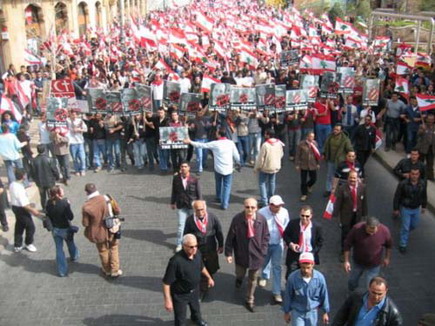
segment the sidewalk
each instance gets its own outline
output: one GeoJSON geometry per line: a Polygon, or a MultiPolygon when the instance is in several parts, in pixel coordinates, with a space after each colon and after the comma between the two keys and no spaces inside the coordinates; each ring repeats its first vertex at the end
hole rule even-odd
{"type": "MultiPolygon", "coordinates": [[[[384,152],[383,146],[375,152],[374,156],[387,170],[393,174],[393,169],[401,159],[405,158],[406,156],[404,149],[401,143],[397,143],[396,146],[396,151],[391,150],[388,152],[384,152]]],[[[428,181],[427,186],[427,201],[428,199],[427,208],[429,210],[435,214],[435,181],[428,181]]]]}

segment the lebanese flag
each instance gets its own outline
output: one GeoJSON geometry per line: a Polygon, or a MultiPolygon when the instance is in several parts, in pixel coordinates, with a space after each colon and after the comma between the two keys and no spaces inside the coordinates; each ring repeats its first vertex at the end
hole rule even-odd
{"type": "Polygon", "coordinates": [[[204,74],[203,77],[201,84],[201,92],[207,93],[210,92],[211,86],[214,83],[221,83],[220,80],[204,74]]]}
{"type": "Polygon", "coordinates": [[[351,38],[353,37],[348,37],[346,40],[344,47],[345,49],[350,50],[355,50],[360,48],[361,46],[360,40],[359,42],[358,40],[351,38]]]}
{"type": "Polygon", "coordinates": [[[350,34],[352,29],[352,24],[344,21],[337,17],[336,19],[335,26],[335,34],[340,35],[346,34],[350,34]]]}
{"type": "Polygon", "coordinates": [[[315,74],[321,74],[324,72],[330,71],[331,72],[335,72],[336,70],[336,63],[334,57],[331,57],[319,54],[317,54],[312,56],[312,72],[315,74]]]}
{"type": "Polygon", "coordinates": [[[152,31],[147,28],[143,26],[140,26],[139,31],[140,39],[140,43],[142,47],[146,47],[149,50],[157,50],[157,45],[156,36],[152,31]]]}
{"type": "Polygon", "coordinates": [[[307,55],[306,55],[301,59],[299,67],[301,71],[307,72],[307,71],[312,69],[312,57],[307,55]]]}
{"type": "Polygon", "coordinates": [[[396,75],[406,75],[411,73],[411,69],[412,69],[409,65],[404,62],[398,62],[396,68],[396,75]]]}
{"type": "Polygon", "coordinates": [[[244,49],[241,50],[240,55],[240,62],[243,62],[248,64],[249,66],[256,67],[258,62],[254,53],[244,48],[244,49]]]}
{"type": "Polygon", "coordinates": [[[431,65],[431,58],[428,54],[419,52],[418,54],[417,52],[417,58],[415,64],[415,66],[417,66],[425,68],[429,68],[431,65]]]}
{"type": "Polygon", "coordinates": [[[422,94],[416,94],[416,96],[418,104],[420,111],[426,111],[430,110],[435,109],[435,96],[431,96],[422,94]]]}
{"type": "Polygon", "coordinates": [[[169,65],[167,65],[165,61],[162,59],[161,59],[154,65],[153,69],[157,69],[169,71],[173,71],[172,70],[169,65]]]}
{"type": "Polygon", "coordinates": [[[23,109],[26,108],[27,105],[30,104],[31,99],[24,93],[24,91],[21,86],[20,82],[17,80],[14,81],[17,91],[18,99],[23,109]]]}
{"type": "Polygon", "coordinates": [[[412,47],[411,45],[405,43],[401,43],[396,49],[396,57],[401,57],[401,56],[406,54],[410,52],[412,47]]]}
{"type": "Polygon", "coordinates": [[[174,43],[183,44],[187,44],[187,39],[185,34],[183,30],[178,28],[170,28],[169,31],[169,38],[168,43],[174,43]]]}
{"type": "Polygon", "coordinates": [[[4,95],[1,95],[0,100],[0,114],[2,114],[7,111],[12,112],[12,113],[17,121],[18,121],[20,124],[22,119],[22,115],[20,112],[16,107],[14,104],[11,99],[4,95]]]}
{"type": "Polygon", "coordinates": [[[396,79],[394,91],[402,94],[406,97],[410,96],[409,95],[409,85],[408,80],[402,77],[399,77],[396,79]]]}
{"type": "Polygon", "coordinates": [[[40,65],[42,64],[42,60],[37,56],[31,53],[29,50],[25,49],[24,56],[24,60],[31,65],[40,65]]]}
{"type": "Polygon", "coordinates": [[[213,20],[199,12],[196,15],[196,25],[207,33],[210,34],[212,33],[214,24],[213,20]]]}
{"type": "Polygon", "coordinates": [[[386,37],[379,36],[377,37],[376,37],[373,44],[375,48],[382,48],[386,46],[390,40],[390,38],[385,36],[386,37]]]}
{"type": "Polygon", "coordinates": [[[181,59],[184,55],[186,51],[188,50],[176,44],[172,44],[170,47],[170,52],[169,50],[170,55],[176,59],[181,59]]]}
{"type": "Polygon", "coordinates": [[[336,200],[335,194],[331,194],[328,201],[327,205],[323,214],[323,218],[327,219],[331,219],[333,214],[334,206],[334,204],[336,200]]]}

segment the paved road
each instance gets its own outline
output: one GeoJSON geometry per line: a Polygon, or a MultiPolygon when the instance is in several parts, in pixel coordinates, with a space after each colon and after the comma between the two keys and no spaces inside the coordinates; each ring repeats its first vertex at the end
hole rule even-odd
{"type": "MultiPolygon", "coordinates": [[[[76,215],[76,224],[80,224],[80,208],[85,199],[83,188],[86,182],[95,182],[101,190],[113,194],[120,202],[126,219],[121,246],[121,262],[125,275],[118,280],[108,281],[98,276],[99,262],[96,249],[83,238],[82,229],[76,239],[81,252],[80,263],[70,264],[70,275],[66,278],[56,277],[54,257],[55,251],[51,235],[38,225],[35,243],[39,252],[32,254],[25,252],[16,255],[10,251],[11,247],[0,254],[0,325],[171,325],[172,315],[164,311],[161,290],[161,277],[174,248],[176,225],[175,212],[169,208],[168,201],[172,177],[137,173],[133,171],[124,174],[90,173],[84,178],[75,178],[67,190],[67,195],[73,204],[76,215]]],[[[435,265],[431,249],[435,247],[435,220],[428,213],[411,238],[408,254],[404,257],[394,248],[391,267],[383,271],[390,282],[390,293],[400,307],[405,319],[405,325],[416,325],[416,321],[422,313],[433,311],[435,304],[435,283],[433,273],[435,265]]],[[[204,317],[211,325],[283,325],[282,316],[279,306],[270,304],[270,288],[258,289],[256,295],[257,312],[253,314],[242,307],[245,287],[238,291],[234,289],[234,267],[221,259],[221,269],[216,278],[216,286],[202,305],[204,317]]],[[[333,314],[346,296],[346,276],[338,262],[339,240],[339,231],[336,221],[320,220],[326,202],[322,197],[324,181],[322,176],[308,203],[314,206],[317,217],[324,229],[326,242],[321,254],[320,270],[325,273],[328,282],[333,314]]],[[[396,241],[400,224],[390,218],[392,197],[397,181],[380,165],[372,159],[367,166],[369,189],[369,211],[390,227],[396,241]]],[[[256,178],[251,169],[247,168],[235,176],[231,205],[228,211],[222,212],[212,203],[208,207],[219,216],[226,232],[232,216],[242,209],[242,202],[244,198],[258,194],[256,178]]],[[[287,160],[278,178],[278,194],[282,195],[292,216],[296,216],[299,206],[299,177],[287,160]]],[[[212,172],[206,171],[201,178],[206,199],[211,201],[213,197],[214,183],[212,172]]]]}

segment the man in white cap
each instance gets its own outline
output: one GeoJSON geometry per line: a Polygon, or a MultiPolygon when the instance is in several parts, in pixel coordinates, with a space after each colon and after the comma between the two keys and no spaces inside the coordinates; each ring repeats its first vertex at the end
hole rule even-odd
{"type": "Polygon", "coordinates": [[[273,279],[272,292],[275,302],[280,304],[282,303],[281,288],[281,271],[282,269],[281,264],[283,252],[283,234],[289,221],[289,214],[287,209],[283,207],[284,203],[280,195],[273,195],[269,201],[269,205],[258,210],[258,214],[262,215],[266,219],[268,226],[270,235],[268,251],[264,261],[261,277],[258,283],[260,287],[265,287],[269,278],[270,280],[270,273],[272,269],[273,279]]]}
{"type": "Polygon", "coordinates": [[[326,281],[322,273],[314,269],[314,255],[308,251],[300,254],[299,261],[300,269],[293,272],[289,275],[284,293],[283,312],[284,310],[284,320],[293,326],[308,325],[317,325],[318,316],[317,312],[320,307],[324,312],[322,318],[324,324],[329,324],[329,302],[328,291],[326,281]]]}

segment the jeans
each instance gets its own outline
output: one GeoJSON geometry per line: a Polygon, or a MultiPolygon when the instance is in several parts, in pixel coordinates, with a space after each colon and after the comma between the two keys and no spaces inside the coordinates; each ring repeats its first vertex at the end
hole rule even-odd
{"type": "Polygon", "coordinates": [[[222,210],[223,209],[227,209],[229,205],[230,196],[232,183],[233,174],[225,175],[220,174],[216,172],[215,173],[215,180],[216,198],[220,201],[222,210]]]}
{"type": "Polygon", "coordinates": [[[400,239],[400,246],[402,247],[406,247],[408,242],[409,236],[410,231],[414,230],[418,225],[419,224],[420,216],[420,207],[416,208],[408,208],[401,206],[400,208],[401,218],[402,224],[401,222],[400,239]]]}
{"type": "Polygon", "coordinates": [[[154,99],[153,102],[154,106],[154,110],[158,110],[162,105],[162,100],[158,100],[154,99]]]}
{"type": "Polygon", "coordinates": [[[249,134],[250,146],[250,151],[251,149],[250,155],[251,153],[250,159],[255,162],[258,155],[260,151],[261,143],[261,132],[256,132],[258,133],[251,133],[249,134]]]}
{"type": "Polygon", "coordinates": [[[158,151],[159,157],[159,166],[160,170],[165,172],[166,171],[168,170],[168,166],[169,154],[170,150],[168,149],[163,149],[159,147],[158,151]]]}
{"type": "Polygon", "coordinates": [[[155,137],[145,138],[147,157],[148,155],[149,167],[150,169],[154,169],[154,161],[155,159],[157,163],[158,154],[157,153],[157,142],[155,138],[153,138],[155,137]]]}
{"type": "Polygon", "coordinates": [[[270,279],[270,270],[272,269],[273,276],[273,280],[272,291],[273,295],[281,295],[281,272],[282,270],[281,265],[283,250],[283,243],[280,244],[269,244],[267,253],[264,261],[262,274],[262,278],[266,279],[270,279]]]}
{"type": "Polygon", "coordinates": [[[93,144],[93,140],[88,138],[84,138],[85,142],[84,144],[85,148],[86,164],[88,170],[94,166],[93,158],[94,158],[93,144]]]}
{"type": "MultiPolygon", "coordinates": [[[[196,160],[196,168],[198,172],[202,172],[204,167],[206,166],[208,150],[207,149],[199,148],[195,148],[196,160]]],[[[195,139],[195,142],[203,143],[207,143],[208,141],[208,139],[195,139]]]]}
{"type": "Polygon", "coordinates": [[[23,244],[23,237],[24,231],[26,232],[25,241],[25,245],[33,244],[34,239],[35,227],[33,220],[31,215],[25,208],[16,206],[12,206],[12,210],[14,214],[16,219],[14,235],[14,247],[21,247],[23,244]]]}
{"type": "Polygon", "coordinates": [[[94,139],[93,142],[94,163],[95,167],[100,168],[102,167],[101,158],[101,154],[103,157],[103,162],[106,163],[107,161],[106,141],[105,139],[94,139]]]}
{"type": "Polygon", "coordinates": [[[128,154],[128,156],[132,165],[135,165],[135,162],[133,149],[133,145],[132,143],[128,143],[125,139],[120,139],[120,164],[121,170],[123,170],[127,168],[127,163],[126,159],[128,154]]]}
{"type": "Polygon", "coordinates": [[[63,250],[63,245],[64,241],[66,242],[70,257],[72,261],[77,261],[79,257],[79,252],[74,242],[73,236],[68,233],[68,228],[58,228],[54,227],[52,233],[56,248],[56,261],[58,273],[61,277],[67,275],[68,271],[68,266],[64,251],[63,250]]]}
{"type": "Polygon", "coordinates": [[[326,186],[326,191],[330,192],[332,188],[332,185],[336,169],[336,164],[333,162],[327,161],[327,167],[326,186]]]}
{"type": "Polygon", "coordinates": [[[250,151],[249,148],[249,136],[238,136],[237,148],[239,152],[240,156],[240,162],[243,167],[246,163],[248,159],[250,151]]]}
{"type": "Polygon", "coordinates": [[[289,157],[294,157],[296,152],[296,149],[301,140],[301,129],[289,129],[288,132],[288,144],[289,148],[288,151],[289,157]]]}
{"type": "Polygon", "coordinates": [[[180,168],[182,162],[186,160],[187,152],[187,150],[185,149],[171,149],[170,151],[171,155],[172,167],[174,172],[178,172],[180,168]]]}
{"type": "Polygon", "coordinates": [[[146,160],[147,160],[147,152],[145,143],[144,139],[137,139],[133,144],[133,150],[135,159],[135,163],[136,167],[141,168],[143,168],[146,160]]]}
{"type": "MultiPolygon", "coordinates": [[[[9,185],[16,180],[15,175],[15,171],[14,173],[15,168],[22,169],[23,169],[23,164],[21,158],[20,159],[14,160],[4,160],[4,163],[6,168],[8,180],[9,185]]],[[[26,188],[29,184],[27,177],[28,176],[26,176],[25,175],[24,184],[26,188]]]]}
{"type": "Polygon", "coordinates": [[[273,196],[275,192],[276,186],[276,173],[265,173],[260,171],[259,174],[259,184],[261,200],[261,204],[265,205],[269,204],[268,203],[269,198],[273,196]]]}
{"type": "Polygon", "coordinates": [[[414,129],[409,126],[408,125],[407,132],[407,136],[406,149],[406,153],[410,153],[412,149],[416,146],[417,142],[417,133],[418,129],[414,129]]]}
{"type": "Polygon", "coordinates": [[[392,118],[386,117],[385,122],[385,127],[384,125],[385,131],[385,140],[386,142],[385,147],[389,149],[390,148],[395,145],[397,141],[399,133],[400,127],[400,119],[398,118],[392,118]]]}
{"type": "Polygon", "coordinates": [[[69,170],[69,155],[67,154],[63,155],[56,155],[57,160],[59,165],[60,171],[64,180],[68,180],[70,179],[69,170]]]}
{"type": "Polygon", "coordinates": [[[84,145],[83,143],[79,144],[70,144],[70,151],[73,162],[75,172],[82,172],[86,170],[86,161],[84,145]]]}
{"type": "Polygon", "coordinates": [[[315,183],[317,179],[317,170],[302,170],[300,171],[301,181],[301,194],[306,196],[308,193],[308,187],[312,187],[315,183]],[[309,177],[309,181],[307,182],[308,177],[309,177]]]}
{"type": "Polygon", "coordinates": [[[328,136],[331,132],[331,125],[320,124],[316,124],[316,128],[315,126],[316,132],[316,139],[319,147],[319,151],[322,152],[324,144],[328,136]]]}
{"type": "Polygon", "coordinates": [[[300,312],[296,310],[292,310],[291,313],[291,326],[315,326],[317,325],[318,315],[317,309],[314,309],[307,312],[300,312]]]}
{"type": "Polygon", "coordinates": [[[119,139],[107,139],[106,142],[107,157],[109,166],[110,169],[119,168],[121,165],[121,143],[120,145],[121,140],[119,139]]]}
{"type": "Polygon", "coordinates": [[[365,283],[363,287],[366,290],[369,286],[370,280],[374,277],[378,276],[380,272],[380,265],[373,267],[366,267],[353,263],[349,277],[348,283],[348,287],[349,291],[353,291],[358,288],[359,282],[359,280],[364,272],[365,272],[365,283]]]}
{"type": "Polygon", "coordinates": [[[182,245],[182,240],[184,233],[185,224],[187,217],[193,214],[193,210],[192,209],[184,208],[180,208],[182,209],[177,209],[178,224],[177,239],[176,243],[177,247],[182,245]]]}

